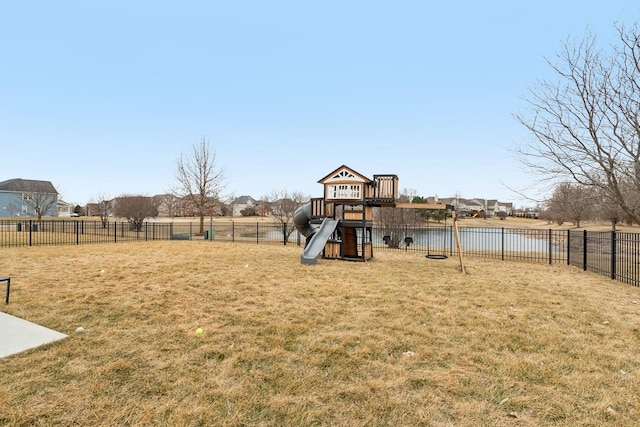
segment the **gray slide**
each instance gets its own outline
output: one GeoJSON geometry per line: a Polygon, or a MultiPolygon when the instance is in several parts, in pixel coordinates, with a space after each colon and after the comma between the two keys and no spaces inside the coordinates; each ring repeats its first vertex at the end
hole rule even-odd
{"type": "Polygon", "coordinates": [[[308,265],[312,265],[317,263],[317,257],[324,247],[328,239],[334,231],[339,221],[328,218],[325,218],[320,226],[315,225],[310,223],[312,207],[310,202],[300,207],[295,211],[293,219],[296,228],[306,239],[306,244],[301,257],[301,264],[308,265]]]}
{"type": "Polygon", "coordinates": [[[323,249],[328,239],[332,234],[337,226],[339,220],[325,218],[320,226],[317,230],[311,237],[310,241],[306,245],[301,256],[301,264],[308,265],[312,265],[317,264],[317,258],[319,254],[323,249]]]}
{"type": "Polygon", "coordinates": [[[298,232],[302,234],[308,240],[317,230],[319,226],[309,223],[312,215],[312,209],[311,202],[309,202],[296,209],[293,216],[293,221],[296,228],[298,232]]]}

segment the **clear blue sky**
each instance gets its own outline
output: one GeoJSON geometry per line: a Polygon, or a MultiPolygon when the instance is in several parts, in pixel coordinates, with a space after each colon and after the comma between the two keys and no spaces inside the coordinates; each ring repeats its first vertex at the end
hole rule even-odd
{"type": "Polygon", "coordinates": [[[84,204],[99,195],[162,194],[175,184],[175,161],[203,137],[210,141],[227,176],[225,193],[258,198],[274,190],[299,191],[314,197],[323,195],[318,180],[344,163],[365,175],[396,173],[402,189],[413,189],[420,195],[483,197],[528,204],[502,184],[524,189],[531,180],[508,148],[530,137],[512,116],[526,108],[522,98],[535,82],[551,74],[543,58],[552,58],[567,37],[582,38],[588,26],[606,43],[614,36],[613,22],[633,23],[640,17],[638,0],[568,1],[334,1],[272,1],[1,1],[0,12],[0,180],[15,178],[50,180],[67,202],[84,204]]]}

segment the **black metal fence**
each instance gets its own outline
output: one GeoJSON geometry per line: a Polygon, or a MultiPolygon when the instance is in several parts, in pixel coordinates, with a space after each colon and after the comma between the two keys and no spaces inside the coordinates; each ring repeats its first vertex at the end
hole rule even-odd
{"type": "MultiPolygon", "coordinates": [[[[567,231],[560,230],[496,228],[478,227],[458,227],[461,246],[465,255],[506,260],[523,260],[550,263],[567,263],[567,231]]],[[[458,254],[452,225],[446,227],[423,227],[415,228],[405,227],[400,231],[405,237],[399,240],[404,244],[400,248],[406,250],[424,251],[429,254],[453,256],[458,254]],[[410,242],[408,248],[406,242],[410,242]]]]}
{"type": "Polygon", "coordinates": [[[608,276],[613,279],[636,286],[640,286],[640,234],[624,232],[603,232],[569,231],[567,235],[567,263],[598,274],[608,276]]]}
{"type": "MultiPolygon", "coordinates": [[[[636,286],[640,286],[640,233],[572,231],[562,230],[459,227],[459,238],[465,256],[549,263],[565,263],[636,286]]],[[[291,244],[303,246],[305,239],[290,226],[267,221],[258,221],[254,223],[227,221],[205,221],[204,233],[200,233],[199,223],[179,221],[171,222],[145,222],[139,230],[135,230],[126,222],[101,222],[77,220],[0,220],[0,247],[59,245],[79,245],[105,243],[164,240],[208,240],[262,244],[291,244]]],[[[414,252],[437,256],[458,256],[458,251],[452,226],[424,227],[404,227],[395,228],[393,239],[381,229],[375,227],[371,237],[374,251],[383,250],[414,252]],[[392,246],[388,242],[400,242],[392,246]]]]}
{"type": "Polygon", "coordinates": [[[108,222],[73,220],[0,220],[0,247],[62,245],[78,245],[102,243],[166,240],[212,240],[238,242],[284,244],[289,242],[300,244],[300,237],[291,225],[286,227],[270,222],[258,222],[257,223],[206,221],[203,234],[198,223],[181,221],[169,222],[144,222],[138,231],[126,222],[108,222]],[[288,238],[285,242],[285,234],[288,238]]]}

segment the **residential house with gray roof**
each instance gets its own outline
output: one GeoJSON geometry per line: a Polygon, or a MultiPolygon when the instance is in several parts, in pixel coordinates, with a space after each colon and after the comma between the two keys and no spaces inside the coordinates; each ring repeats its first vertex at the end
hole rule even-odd
{"type": "Polygon", "coordinates": [[[43,216],[56,216],[57,210],[58,192],[50,181],[33,180],[17,178],[18,179],[11,179],[0,182],[0,216],[4,217],[27,216],[38,216],[33,206],[46,206],[46,212],[43,212],[43,216]]]}
{"type": "Polygon", "coordinates": [[[255,199],[250,196],[244,195],[246,196],[241,196],[237,198],[232,202],[233,206],[232,211],[233,216],[242,216],[242,211],[248,208],[256,208],[258,203],[255,199]]]}

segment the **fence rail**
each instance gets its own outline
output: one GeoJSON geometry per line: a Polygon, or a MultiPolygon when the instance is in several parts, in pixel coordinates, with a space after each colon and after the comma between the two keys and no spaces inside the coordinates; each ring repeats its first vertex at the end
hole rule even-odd
{"type": "MultiPolygon", "coordinates": [[[[640,233],[572,231],[568,230],[459,227],[460,240],[465,256],[549,263],[563,263],[581,268],[635,286],[640,286],[640,233]]],[[[0,220],[0,247],[60,245],[76,245],[144,241],[171,240],[208,240],[260,244],[291,244],[302,246],[305,240],[292,226],[267,222],[206,221],[204,233],[200,233],[199,223],[178,221],[174,222],[145,222],[139,230],[135,230],[126,222],[102,222],[78,220],[0,220]]],[[[421,252],[427,255],[453,256],[458,254],[452,226],[424,227],[401,226],[391,230],[375,227],[371,236],[374,252],[380,250],[421,252]]]]}

